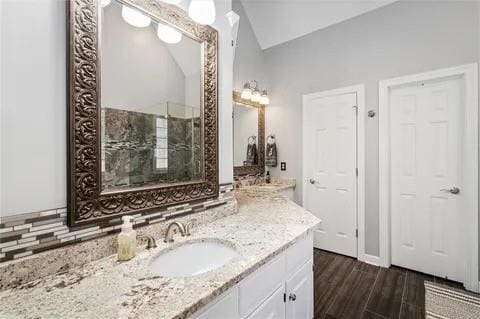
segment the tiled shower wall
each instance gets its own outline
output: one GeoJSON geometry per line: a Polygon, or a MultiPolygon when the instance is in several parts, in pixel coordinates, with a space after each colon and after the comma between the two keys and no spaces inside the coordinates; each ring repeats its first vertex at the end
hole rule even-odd
{"type": "MultiPolygon", "coordinates": [[[[72,230],[67,225],[67,208],[61,208],[45,211],[4,217],[0,217],[0,262],[20,258],[51,249],[119,232],[121,225],[121,218],[116,218],[111,220],[106,224],[99,226],[92,225],[77,227],[72,230]]],[[[143,215],[139,214],[133,215],[135,219],[135,228],[199,212],[219,206],[233,203],[233,189],[231,184],[220,185],[220,192],[218,197],[206,201],[179,205],[161,209],[157,212],[143,215]]]]}

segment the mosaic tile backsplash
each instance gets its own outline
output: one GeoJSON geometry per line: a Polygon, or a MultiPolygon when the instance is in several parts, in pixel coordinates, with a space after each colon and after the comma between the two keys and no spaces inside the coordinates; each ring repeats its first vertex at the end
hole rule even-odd
{"type": "MultiPolygon", "coordinates": [[[[0,262],[21,258],[47,250],[119,232],[121,225],[121,218],[111,219],[108,224],[97,226],[87,225],[70,229],[67,225],[67,208],[60,208],[45,211],[11,216],[0,217],[0,262]]],[[[199,212],[233,202],[233,188],[231,184],[220,185],[220,192],[218,197],[207,201],[190,203],[165,208],[153,213],[132,215],[135,219],[135,228],[199,212]]]]}

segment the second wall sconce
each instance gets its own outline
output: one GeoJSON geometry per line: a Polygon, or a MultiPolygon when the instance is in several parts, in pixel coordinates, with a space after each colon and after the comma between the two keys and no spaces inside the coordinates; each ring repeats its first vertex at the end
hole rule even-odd
{"type": "Polygon", "coordinates": [[[259,89],[258,83],[256,80],[252,80],[252,81],[245,83],[241,94],[241,98],[251,100],[251,101],[259,103],[263,105],[267,105],[271,103],[269,99],[267,90],[263,90],[261,93],[259,89]]]}

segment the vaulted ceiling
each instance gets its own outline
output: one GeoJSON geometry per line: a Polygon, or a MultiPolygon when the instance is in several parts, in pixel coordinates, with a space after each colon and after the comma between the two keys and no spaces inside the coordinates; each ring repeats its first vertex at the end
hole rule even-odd
{"type": "Polygon", "coordinates": [[[241,0],[245,10],[261,48],[265,49],[294,39],[315,31],[343,21],[397,1],[398,0],[283,0],[241,0]]]}

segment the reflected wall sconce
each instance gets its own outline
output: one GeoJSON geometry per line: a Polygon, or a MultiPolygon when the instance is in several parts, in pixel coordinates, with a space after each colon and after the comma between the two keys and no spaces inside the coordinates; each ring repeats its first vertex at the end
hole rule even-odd
{"type": "Polygon", "coordinates": [[[128,7],[124,5],[122,8],[122,18],[129,24],[135,27],[141,28],[149,26],[151,22],[151,18],[143,14],[139,11],[135,9],[128,7]]]}
{"type": "Polygon", "coordinates": [[[182,39],[182,35],[180,32],[169,26],[161,23],[158,23],[157,31],[157,35],[159,39],[167,43],[172,44],[179,43],[182,39]]]}
{"type": "Polygon", "coordinates": [[[241,98],[244,99],[251,100],[251,101],[259,103],[263,105],[267,105],[271,103],[270,102],[268,95],[267,90],[262,90],[264,91],[260,92],[258,83],[256,80],[252,80],[252,81],[245,83],[243,89],[241,93],[241,98]]]}

